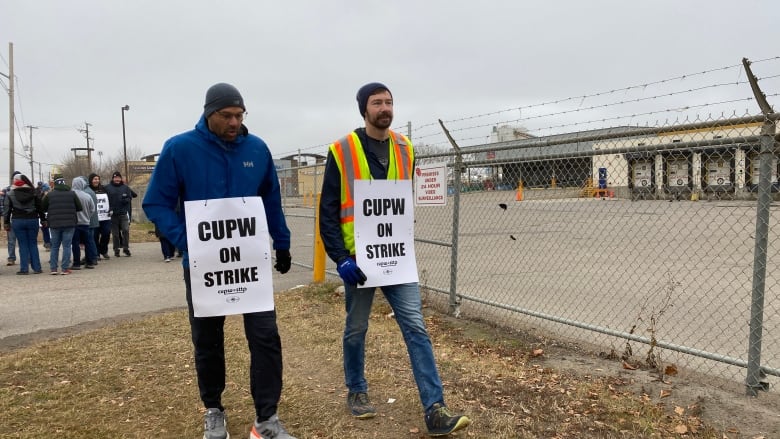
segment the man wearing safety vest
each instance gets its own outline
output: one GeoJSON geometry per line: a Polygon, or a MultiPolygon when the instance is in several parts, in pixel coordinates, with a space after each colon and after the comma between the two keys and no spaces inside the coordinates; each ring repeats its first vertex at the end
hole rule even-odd
{"type": "MultiPolygon", "coordinates": [[[[413,146],[407,137],[390,130],[393,117],[393,96],[385,85],[376,82],[367,84],[359,89],[357,96],[359,111],[365,122],[365,128],[359,128],[330,145],[323,182],[320,207],[320,232],[327,254],[337,265],[338,272],[344,283],[347,316],[343,339],[345,381],[348,389],[347,405],[352,415],[361,419],[373,418],[377,413],[368,396],[368,385],[364,375],[365,357],[365,340],[375,288],[360,288],[368,278],[357,265],[354,231],[354,181],[360,179],[411,179],[414,159],[413,146]]],[[[406,343],[414,376],[425,413],[425,421],[429,434],[433,436],[445,435],[467,427],[471,421],[465,416],[452,414],[444,403],[443,389],[436,365],[431,342],[423,320],[421,299],[418,282],[379,286],[391,306],[406,343]]]]}

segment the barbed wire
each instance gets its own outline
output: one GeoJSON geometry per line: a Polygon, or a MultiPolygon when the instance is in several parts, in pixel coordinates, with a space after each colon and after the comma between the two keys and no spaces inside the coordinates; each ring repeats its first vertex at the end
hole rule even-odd
{"type": "MultiPolygon", "coordinates": [[[[697,92],[709,89],[733,85],[736,86],[748,84],[748,81],[737,81],[724,83],[712,84],[695,88],[656,95],[590,106],[537,115],[502,121],[449,129],[450,133],[455,132],[487,127],[510,123],[519,123],[534,119],[557,116],[566,114],[606,108],[615,106],[654,100],[656,99],[697,92]]],[[[414,136],[414,138],[418,140],[442,134],[438,131],[433,133],[414,136]]],[[[780,78],[780,74],[762,77],[756,79],[763,80],[767,80],[780,78]]]]}
{"type": "MultiPolygon", "coordinates": [[[[735,68],[740,68],[739,72],[742,73],[742,64],[737,64],[726,66],[674,77],[626,87],[593,93],[580,96],[574,96],[556,100],[506,109],[475,115],[454,119],[445,120],[444,122],[453,123],[480,118],[513,111],[524,110],[549,105],[553,105],[576,100],[584,101],[585,99],[609,95],[620,92],[627,92],[632,90],[645,89],[650,86],[663,84],[678,80],[682,80],[701,75],[724,71],[735,68]]],[[[776,60],[780,60],[779,56],[750,61],[754,64],[776,60]]],[[[412,130],[413,132],[430,126],[438,126],[438,121],[421,125],[412,130]]],[[[763,78],[766,79],[780,76],[780,75],[763,78]]]]}
{"type": "MultiPolygon", "coordinates": [[[[713,84],[692,89],[678,91],[657,95],[596,105],[547,113],[515,119],[498,123],[515,123],[538,119],[588,111],[598,109],[602,109],[610,107],[664,98],[678,95],[691,93],[708,89],[731,85],[738,85],[747,84],[747,81],[738,81],[735,83],[727,83],[713,84]]],[[[494,122],[489,123],[458,128],[449,128],[450,133],[468,130],[493,126],[498,124],[494,122]]],[[[416,139],[422,139],[441,134],[439,133],[431,133],[433,134],[415,136],[416,139]]]]}
{"type": "MultiPolygon", "coordinates": [[[[650,86],[664,84],[672,81],[681,80],[697,76],[731,69],[741,67],[741,63],[735,65],[727,66],[674,77],[626,87],[608,90],[579,96],[575,96],[539,103],[516,107],[475,115],[460,118],[445,120],[448,123],[453,123],[476,119],[512,111],[520,111],[544,106],[553,105],[579,100],[584,101],[585,99],[599,97],[622,92],[641,89],[645,89],[650,86]]],[[[419,126],[417,129],[422,129],[429,126],[436,126],[438,122],[434,122],[419,126]]]]}
{"type": "MultiPolygon", "coordinates": [[[[678,111],[739,102],[748,102],[755,99],[752,97],[728,100],[716,102],[692,105],[684,107],[638,113],[613,117],[596,119],[588,121],[570,123],[550,126],[536,129],[532,132],[540,132],[544,130],[549,130],[575,127],[595,123],[600,123],[651,115],[666,113],[678,112],[678,111]]],[[[483,140],[491,136],[480,135],[478,136],[454,138],[459,142],[466,142],[474,140],[483,140]]],[[[439,146],[450,146],[447,140],[433,143],[425,143],[426,146],[436,147],[439,146]]],[[[667,119],[664,124],[674,124],[679,122],[679,118],[672,122],[667,119]]],[[[767,97],[775,97],[780,96],[780,93],[768,94],[767,97]]],[[[462,146],[474,146],[472,145],[459,145],[462,146]]]]}

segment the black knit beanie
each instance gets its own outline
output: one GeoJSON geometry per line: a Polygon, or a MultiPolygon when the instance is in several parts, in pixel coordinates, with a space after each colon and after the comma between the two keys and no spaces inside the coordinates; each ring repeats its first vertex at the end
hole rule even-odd
{"type": "Polygon", "coordinates": [[[360,88],[357,93],[356,97],[361,117],[365,117],[367,105],[368,98],[372,95],[378,90],[385,90],[392,95],[388,87],[381,83],[377,82],[373,82],[365,85],[360,88]]]}

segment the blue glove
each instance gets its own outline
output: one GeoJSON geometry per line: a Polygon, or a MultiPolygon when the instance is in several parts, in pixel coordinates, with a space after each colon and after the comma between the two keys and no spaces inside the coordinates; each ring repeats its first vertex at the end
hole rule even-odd
{"type": "Polygon", "coordinates": [[[337,266],[337,270],[340,276],[344,281],[346,283],[363,285],[367,278],[365,275],[352,258],[346,256],[337,266]]]}

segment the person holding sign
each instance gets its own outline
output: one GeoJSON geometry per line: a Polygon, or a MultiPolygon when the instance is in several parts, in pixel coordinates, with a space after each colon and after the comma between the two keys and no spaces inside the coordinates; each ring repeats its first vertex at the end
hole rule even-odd
{"type": "MultiPolygon", "coordinates": [[[[355,199],[355,182],[361,180],[408,180],[412,178],[414,155],[412,143],[407,137],[390,130],[393,117],[393,96],[386,85],[377,82],[364,85],[357,93],[358,108],[365,125],[330,145],[323,181],[320,208],[320,231],[326,251],[331,259],[336,262],[338,272],[345,285],[346,319],[343,341],[345,381],[348,389],[347,404],[352,415],[360,419],[373,418],[377,413],[368,396],[368,385],[364,375],[365,357],[365,340],[375,287],[360,287],[365,284],[378,285],[391,306],[406,343],[414,377],[425,412],[425,422],[430,436],[445,435],[467,427],[471,421],[465,416],[452,414],[444,402],[443,387],[437,370],[431,342],[423,320],[421,299],[418,282],[391,283],[392,278],[381,284],[367,277],[355,260],[363,258],[371,259],[377,255],[373,250],[379,249],[381,254],[400,258],[405,256],[406,249],[391,247],[373,248],[369,246],[356,249],[356,211],[367,208],[369,214],[381,210],[393,209],[393,201],[382,202],[373,207],[365,202],[358,205],[355,199]]],[[[401,204],[394,205],[397,213],[401,214],[401,204]]]]}
{"type": "Polygon", "coordinates": [[[97,202],[96,202],[98,217],[98,226],[94,231],[94,239],[100,256],[106,260],[110,259],[108,252],[108,246],[110,241],[111,225],[111,220],[108,196],[103,185],[101,183],[101,177],[95,173],[91,173],[88,177],[90,189],[96,194],[97,202]]]}
{"type": "MultiPolygon", "coordinates": [[[[251,239],[258,229],[267,229],[276,251],[275,270],[284,274],[291,268],[290,235],[282,210],[280,187],[270,151],[263,140],[251,134],[243,123],[246,109],[240,92],[231,84],[219,83],[207,89],[203,115],[193,130],[172,137],[164,145],[155,167],[142,204],[146,215],[175,247],[184,251],[183,264],[186,293],[200,396],[206,409],[204,439],[224,439],[229,437],[226,414],[221,399],[225,386],[224,315],[201,316],[198,292],[211,285],[222,298],[222,305],[252,302],[247,293],[264,273],[257,266],[234,268],[227,263],[240,260],[240,246],[219,248],[230,238],[251,239]],[[242,219],[199,222],[188,240],[188,219],[196,213],[217,216],[222,214],[217,206],[223,201],[237,204],[242,219]],[[224,267],[213,266],[198,254],[216,245],[219,255],[225,254],[224,267]],[[190,275],[205,268],[210,270],[204,278],[190,275]],[[184,211],[194,204],[202,208],[198,212],[184,211]],[[268,224],[257,225],[257,217],[268,224]],[[263,206],[259,210],[242,206],[263,206]]],[[[264,311],[243,313],[244,328],[250,352],[250,390],[253,397],[256,417],[249,438],[293,439],[280,422],[277,411],[282,389],[282,348],[274,308],[264,311]]],[[[259,265],[271,263],[247,258],[239,262],[259,265]]],[[[255,248],[246,248],[244,253],[249,253],[255,248]]]]}

